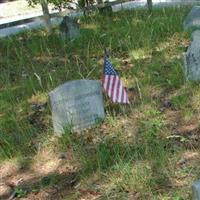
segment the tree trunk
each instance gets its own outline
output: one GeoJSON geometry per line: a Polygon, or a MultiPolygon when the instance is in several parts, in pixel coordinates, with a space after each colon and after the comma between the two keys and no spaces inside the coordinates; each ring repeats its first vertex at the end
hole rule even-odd
{"type": "Polygon", "coordinates": [[[87,0],[85,0],[85,7],[88,7],[89,5],[89,1],[87,0]]]}
{"type": "Polygon", "coordinates": [[[41,4],[43,13],[44,19],[47,29],[50,34],[51,31],[51,24],[49,11],[48,7],[48,3],[47,0],[41,0],[41,4]]]}
{"type": "Polygon", "coordinates": [[[147,3],[149,11],[152,12],[152,0],[147,0],[147,3]]]}

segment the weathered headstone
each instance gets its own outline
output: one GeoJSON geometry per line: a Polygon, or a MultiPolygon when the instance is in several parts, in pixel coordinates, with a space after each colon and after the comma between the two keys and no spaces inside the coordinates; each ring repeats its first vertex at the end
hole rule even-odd
{"type": "Polygon", "coordinates": [[[112,6],[107,3],[108,4],[103,5],[98,7],[99,13],[99,14],[104,15],[111,15],[112,13],[112,6]]]}
{"type": "Polygon", "coordinates": [[[190,12],[187,16],[184,22],[184,30],[193,29],[200,29],[200,6],[194,6],[190,12]]]}
{"type": "Polygon", "coordinates": [[[192,36],[192,40],[189,47],[188,48],[186,54],[185,52],[183,56],[184,60],[184,72],[186,80],[199,81],[200,79],[200,30],[198,30],[194,32],[192,36]]]}
{"type": "Polygon", "coordinates": [[[60,25],[60,31],[63,37],[69,38],[70,39],[74,39],[79,37],[80,35],[80,31],[79,26],[77,22],[71,18],[67,16],[65,16],[62,21],[60,25]]]}
{"type": "Polygon", "coordinates": [[[49,93],[51,103],[54,132],[57,134],[63,133],[65,129],[70,127],[72,131],[82,130],[89,127],[94,124],[100,119],[104,119],[104,109],[102,97],[102,92],[101,85],[99,81],[89,80],[74,80],[76,81],[71,81],[64,84],[58,87],[49,93]]]}
{"type": "Polygon", "coordinates": [[[200,180],[195,182],[192,184],[192,199],[195,200],[200,200],[200,180]]]}

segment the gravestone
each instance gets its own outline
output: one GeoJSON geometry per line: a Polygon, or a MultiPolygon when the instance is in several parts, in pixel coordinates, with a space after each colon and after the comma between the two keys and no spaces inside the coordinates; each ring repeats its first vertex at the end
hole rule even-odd
{"type": "Polygon", "coordinates": [[[183,54],[184,64],[184,72],[186,80],[199,81],[200,79],[200,30],[196,30],[192,35],[192,40],[189,47],[188,46],[187,52],[183,54]]]}
{"type": "Polygon", "coordinates": [[[200,6],[194,6],[190,12],[187,16],[184,22],[184,30],[193,29],[200,29],[200,6]]]}
{"type": "Polygon", "coordinates": [[[71,18],[67,16],[65,16],[62,21],[60,25],[60,30],[61,34],[65,39],[65,37],[71,39],[69,40],[74,39],[75,39],[79,37],[80,35],[80,31],[79,26],[77,22],[71,18]]]}
{"type": "Polygon", "coordinates": [[[104,109],[102,97],[102,90],[101,85],[99,81],[89,80],[74,80],[76,81],[71,81],[64,84],[58,87],[49,93],[50,101],[51,102],[52,116],[54,131],[57,135],[63,133],[65,128],[71,128],[72,131],[76,131],[85,129],[96,123],[100,119],[104,119],[104,109]]]}
{"type": "Polygon", "coordinates": [[[192,200],[200,200],[200,180],[195,182],[192,184],[192,200]]]}
{"type": "Polygon", "coordinates": [[[98,7],[99,13],[99,14],[104,15],[111,15],[112,13],[112,6],[110,4],[107,3],[103,4],[104,5],[98,7]]]}

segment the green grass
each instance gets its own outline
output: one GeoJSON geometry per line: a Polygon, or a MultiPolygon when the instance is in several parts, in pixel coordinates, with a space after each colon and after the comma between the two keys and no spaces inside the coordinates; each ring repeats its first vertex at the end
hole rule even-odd
{"type": "MultiPolygon", "coordinates": [[[[183,153],[189,151],[200,151],[191,137],[184,141],[179,139],[187,136],[184,131],[188,125],[198,123],[199,104],[197,100],[200,91],[197,83],[186,83],[183,76],[181,55],[186,50],[190,35],[182,30],[183,19],[190,9],[188,6],[179,8],[155,9],[151,16],[147,10],[120,11],[109,16],[101,16],[97,14],[81,18],[81,37],[73,41],[63,40],[56,29],[48,36],[44,30],[23,33],[6,39],[0,39],[0,156],[1,160],[17,158],[32,157],[44,146],[59,152],[73,151],[73,160],[79,164],[79,187],[100,193],[100,199],[161,199],[191,199],[191,184],[199,175],[199,163],[187,164],[185,168],[177,167],[177,163],[183,153]],[[48,92],[59,85],[67,81],[84,78],[91,79],[100,79],[102,75],[102,62],[104,48],[109,49],[111,61],[126,84],[128,88],[133,88],[135,92],[130,92],[131,106],[113,105],[104,97],[106,116],[105,120],[92,129],[81,134],[72,134],[68,129],[60,139],[51,141],[53,133],[49,103],[45,110],[36,112],[31,109],[31,103],[48,103],[48,92]],[[172,106],[164,111],[159,110],[164,100],[171,100],[172,106]],[[98,180],[93,180],[95,176],[98,180]]],[[[80,196],[79,191],[76,187],[73,194],[65,199],[76,199],[80,196]]]]}

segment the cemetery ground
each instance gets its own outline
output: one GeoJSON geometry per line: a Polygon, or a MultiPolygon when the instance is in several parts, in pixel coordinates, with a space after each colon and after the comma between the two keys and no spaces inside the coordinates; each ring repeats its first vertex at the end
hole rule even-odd
{"type": "Polygon", "coordinates": [[[199,150],[200,134],[200,88],[198,83],[186,82],[183,75],[182,66],[182,53],[186,51],[189,44],[190,32],[183,32],[183,20],[191,8],[185,7],[153,10],[153,14],[149,14],[147,10],[122,11],[106,16],[95,14],[81,18],[80,22],[81,30],[81,37],[73,41],[64,40],[60,36],[56,27],[50,36],[43,30],[23,33],[10,38],[0,39],[0,161],[0,193],[5,196],[10,192],[15,199],[72,199],[175,199],[191,199],[191,185],[194,181],[199,179],[200,163],[199,150]],[[48,92],[66,81],[85,78],[90,79],[100,79],[102,75],[103,61],[103,51],[106,46],[110,51],[110,60],[127,86],[131,105],[113,105],[105,95],[104,99],[106,118],[90,129],[79,133],[72,133],[67,129],[62,137],[54,137],[53,132],[50,107],[48,100],[48,92]]]}

